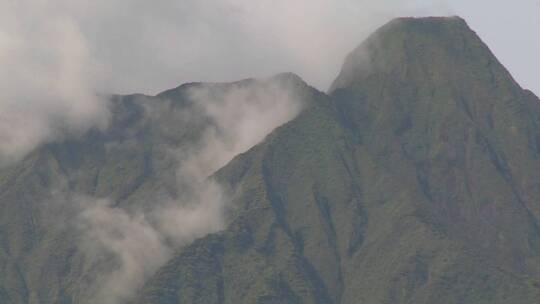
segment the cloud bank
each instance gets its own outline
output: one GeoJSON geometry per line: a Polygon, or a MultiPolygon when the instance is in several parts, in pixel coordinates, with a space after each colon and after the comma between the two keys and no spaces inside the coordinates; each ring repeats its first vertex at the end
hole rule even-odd
{"type": "Polygon", "coordinates": [[[229,199],[219,184],[209,176],[238,154],[247,150],[259,142],[274,129],[295,117],[304,106],[300,95],[291,86],[272,81],[250,81],[229,85],[212,84],[195,87],[189,90],[190,105],[180,117],[202,119],[209,121],[197,141],[169,151],[178,161],[177,175],[179,196],[164,203],[147,202],[144,210],[129,210],[116,207],[110,200],[104,199],[97,200],[89,197],[79,197],[75,203],[82,208],[74,223],[83,236],[81,246],[82,251],[95,267],[101,269],[99,278],[94,284],[95,294],[92,299],[97,303],[114,304],[126,302],[143,284],[145,280],[170,258],[176,249],[210,233],[219,231],[225,227],[227,220],[224,215],[229,199]]]}

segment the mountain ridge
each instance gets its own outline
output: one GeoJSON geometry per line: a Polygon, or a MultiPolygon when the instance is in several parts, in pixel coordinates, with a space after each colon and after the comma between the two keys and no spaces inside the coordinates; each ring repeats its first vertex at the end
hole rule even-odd
{"type": "MultiPolygon", "coordinates": [[[[93,264],[77,244],[76,230],[66,232],[51,225],[59,218],[42,213],[43,207],[56,199],[50,192],[54,185],[62,185],[68,194],[73,192],[111,200],[113,210],[145,209],[182,196],[177,169],[179,160],[166,152],[180,147],[198,145],[208,127],[218,125],[219,121],[205,112],[183,112],[198,104],[189,88],[204,86],[221,103],[230,99],[233,110],[245,105],[237,102],[242,97],[254,98],[274,87],[297,90],[293,97],[303,100],[304,108],[257,143],[209,173],[228,196],[225,228],[172,249],[174,253],[129,297],[109,298],[110,303],[443,303],[532,303],[540,297],[540,103],[534,93],[522,89],[464,20],[458,17],[399,18],[380,28],[346,58],[341,73],[326,94],[315,89],[293,73],[285,73],[261,80],[247,79],[231,83],[189,83],[153,96],[135,95],[113,97],[113,120],[108,131],[91,131],[83,138],[45,145],[7,171],[0,171],[0,200],[3,211],[0,224],[0,303],[95,303],[96,283],[106,280],[99,269],[120,267],[110,262],[93,264]],[[248,88],[238,95],[237,88],[248,88]]],[[[269,100],[288,97],[280,92],[270,91],[269,100]]]]}
{"type": "Polygon", "coordinates": [[[226,184],[228,179],[235,195],[236,218],[224,232],[199,240],[156,273],[146,284],[135,303],[432,303],[529,303],[540,296],[539,267],[538,193],[535,186],[538,151],[533,144],[539,121],[538,100],[517,86],[491,54],[485,59],[485,46],[461,18],[430,18],[426,19],[401,19],[389,24],[390,36],[396,25],[421,26],[434,22],[448,31],[424,35],[388,39],[389,44],[405,41],[424,39],[426,51],[414,59],[422,63],[437,58],[433,71],[410,68],[399,50],[389,62],[377,52],[368,55],[375,65],[346,85],[348,77],[338,77],[326,101],[305,111],[292,121],[277,129],[262,143],[236,158],[217,173],[226,184]],[[454,53],[445,48],[439,49],[436,41],[463,30],[470,39],[454,53]],[[483,59],[482,64],[468,66],[470,58],[461,53],[468,45],[483,59]],[[524,200],[520,186],[528,189],[529,200],[524,200]],[[506,147],[502,142],[525,149],[506,147]],[[206,282],[210,285],[198,286],[196,282],[206,282]],[[444,79],[456,79],[453,85],[444,79]],[[201,261],[212,259],[211,265],[201,261]]]}
{"type": "MultiPolygon", "coordinates": [[[[184,194],[179,189],[182,177],[176,172],[182,159],[195,154],[187,150],[177,150],[182,147],[199,149],[204,133],[220,127],[219,123],[185,87],[169,98],[140,95],[113,96],[111,102],[112,119],[107,130],[92,130],[83,136],[40,146],[23,160],[0,171],[0,202],[4,211],[0,216],[0,303],[92,303],[92,297],[108,269],[102,269],[108,263],[93,263],[94,256],[84,249],[79,221],[81,209],[94,206],[96,200],[110,200],[111,214],[115,210],[126,213],[124,218],[141,210],[156,208],[184,194]]],[[[279,91],[281,76],[266,80],[253,80],[239,89],[237,83],[219,85],[219,92],[224,93],[212,101],[217,105],[242,105],[243,100],[227,99],[226,92],[240,93],[239,97],[255,93],[262,99],[252,104],[263,106],[256,109],[268,112],[268,106],[264,106],[263,101],[273,104],[277,95],[272,95],[274,89],[279,91]]],[[[310,87],[301,83],[288,85],[288,90],[297,89],[299,103],[306,99],[305,105],[309,104],[310,87]]],[[[223,137],[226,144],[229,137],[223,137]]]]}

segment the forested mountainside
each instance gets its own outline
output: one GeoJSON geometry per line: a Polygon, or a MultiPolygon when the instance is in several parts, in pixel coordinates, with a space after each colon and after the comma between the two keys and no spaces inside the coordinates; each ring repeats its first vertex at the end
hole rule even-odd
{"type": "MultiPolygon", "coordinates": [[[[248,80],[231,84],[188,84],[155,96],[117,96],[112,102],[113,121],[107,130],[89,132],[85,137],[42,146],[22,161],[0,171],[0,274],[0,303],[95,303],[96,282],[105,277],[100,274],[119,265],[113,257],[90,258],[79,240],[82,232],[57,219],[73,217],[89,197],[109,200],[109,211],[152,208],[154,204],[176,198],[191,190],[176,169],[183,158],[167,152],[199,144],[210,126],[224,127],[203,111],[187,111],[193,104],[188,92],[192,86],[212,86],[210,96],[226,96],[231,87],[253,87],[271,92],[292,90],[303,106],[256,145],[210,173],[209,179],[218,183],[227,199],[222,227],[211,229],[179,245],[150,269],[143,281],[123,297],[99,298],[110,303],[461,303],[536,303],[540,297],[540,101],[534,94],[521,88],[461,17],[398,18],[380,28],[346,57],[342,70],[327,93],[316,91],[293,74],[282,74],[267,80],[248,80]],[[85,198],[73,199],[73,192],[85,198]]],[[[283,98],[283,94],[270,93],[271,99],[283,98]]]]}
{"type": "MultiPolygon", "coordinates": [[[[113,97],[111,101],[112,121],[106,131],[93,130],[81,138],[67,138],[63,141],[42,146],[21,161],[0,170],[0,303],[93,303],[106,301],[94,298],[115,274],[112,270],[124,263],[159,263],[164,257],[157,257],[157,262],[151,256],[164,255],[159,248],[144,249],[148,240],[146,224],[138,225],[137,215],[164,205],[168,212],[167,204],[171,201],[182,203],[194,186],[192,181],[185,179],[197,179],[215,164],[200,165],[196,163],[198,154],[211,152],[218,146],[205,147],[207,141],[225,148],[235,143],[228,138],[230,132],[223,129],[224,125],[210,111],[199,104],[200,100],[196,95],[213,95],[209,106],[216,105],[217,110],[232,110],[246,105],[236,102],[235,97],[258,99],[254,111],[265,111],[264,101],[276,106],[275,98],[286,98],[282,91],[295,93],[295,98],[308,104],[318,92],[292,74],[281,74],[266,80],[245,80],[228,84],[212,84],[198,83],[186,84],[154,96],[134,95],[113,97]],[[180,172],[179,166],[188,162],[195,163],[198,174],[180,172]],[[133,251],[136,247],[147,256],[139,257],[136,251],[124,259],[121,251],[133,251]],[[225,133],[220,140],[205,140],[209,135],[225,133]],[[129,222],[127,217],[132,215],[135,219],[129,222]],[[114,214],[115,209],[126,213],[114,214]],[[97,230],[104,225],[107,231],[97,230]],[[113,245],[111,241],[118,242],[118,248],[113,245]]],[[[147,270],[145,265],[137,265],[139,269],[133,273],[126,272],[120,281],[132,276],[143,278],[142,272],[152,271],[153,265],[147,270]]],[[[122,299],[123,291],[110,302],[122,299]]]]}

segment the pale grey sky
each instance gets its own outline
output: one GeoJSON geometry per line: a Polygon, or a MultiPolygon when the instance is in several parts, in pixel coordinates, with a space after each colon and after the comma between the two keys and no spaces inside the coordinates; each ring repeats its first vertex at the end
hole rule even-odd
{"type": "Polygon", "coordinates": [[[394,17],[413,15],[461,15],[491,48],[496,55],[524,87],[540,93],[540,82],[536,74],[540,67],[540,0],[505,1],[501,0],[418,0],[414,1],[392,0],[207,0],[153,1],[135,0],[131,1],[97,1],[95,5],[84,10],[82,15],[76,17],[95,57],[109,69],[109,89],[114,91],[155,93],[187,81],[228,81],[251,76],[259,77],[286,71],[294,72],[324,91],[337,74],[344,56],[376,28],[394,17]]]}
{"type": "Polygon", "coordinates": [[[459,15],[465,18],[524,87],[540,93],[540,83],[536,74],[540,66],[540,0],[505,1],[501,0],[309,0],[166,0],[158,1],[136,0],[0,0],[6,8],[0,16],[0,56],[7,37],[21,40],[23,49],[31,49],[26,56],[33,62],[40,61],[44,73],[55,68],[55,62],[46,62],[53,57],[64,58],[72,53],[53,48],[41,40],[62,43],[67,33],[57,30],[59,20],[69,27],[85,49],[84,62],[80,67],[86,73],[92,72],[91,85],[101,91],[155,93],[191,81],[229,81],[252,76],[258,77],[286,71],[294,72],[324,91],[336,75],[344,56],[376,28],[392,18],[401,16],[448,15],[459,15]]]}

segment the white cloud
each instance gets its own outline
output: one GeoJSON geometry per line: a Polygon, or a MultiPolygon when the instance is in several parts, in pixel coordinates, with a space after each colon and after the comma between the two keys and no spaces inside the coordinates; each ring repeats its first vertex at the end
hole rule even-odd
{"type": "Polygon", "coordinates": [[[89,198],[78,198],[82,201],[83,211],[76,220],[81,230],[85,235],[81,247],[91,264],[108,263],[111,255],[115,264],[107,273],[101,275],[105,278],[95,282],[96,293],[92,298],[97,303],[112,304],[125,302],[134,291],[143,284],[145,278],[150,275],[170,257],[171,249],[166,246],[160,233],[148,223],[143,214],[129,214],[126,210],[110,207],[110,201],[104,200],[93,200],[89,198]]]}
{"type": "MultiPolygon", "coordinates": [[[[514,64],[530,70],[537,60],[538,44],[529,42],[537,38],[536,27],[513,27],[512,23],[501,23],[498,17],[512,11],[537,21],[538,5],[526,0],[527,5],[492,6],[490,1],[472,5],[470,1],[324,0],[185,0],[181,1],[111,0],[0,0],[0,164],[19,159],[40,144],[82,133],[92,127],[106,127],[109,116],[106,101],[97,97],[97,93],[117,92],[130,93],[139,91],[152,93],[191,81],[227,81],[254,76],[264,76],[286,71],[296,72],[321,89],[325,89],[337,74],[344,56],[374,29],[393,17],[401,15],[460,14],[471,17],[470,23],[493,31],[493,46],[508,50],[508,59],[517,49],[529,51],[530,56],[515,56],[514,64]],[[498,44],[496,25],[513,34],[513,43],[498,44]],[[485,10],[487,4],[497,10],[485,10]],[[523,48],[514,48],[521,41],[523,48]]],[[[274,128],[293,118],[302,107],[297,95],[284,88],[268,86],[259,89],[235,88],[220,91],[216,86],[192,90],[191,97],[196,101],[193,109],[215,121],[195,146],[177,152],[180,156],[179,179],[187,180],[191,195],[143,213],[116,208],[106,201],[87,198],[78,220],[85,233],[85,246],[98,263],[104,252],[113,256],[119,265],[107,274],[96,295],[101,303],[116,303],[125,299],[150,275],[169,258],[173,249],[194,239],[222,229],[226,222],[222,214],[228,200],[219,186],[206,178],[236,155],[258,143],[274,128]]],[[[522,77],[533,83],[537,76],[523,72],[522,77]]]]}
{"type": "Polygon", "coordinates": [[[100,70],[88,51],[87,42],[72,18],[59,12],[51,13],[50,7],[40,2],[36,9],[26,1],[8,3],[0,14],[0,90],[0,163],[6,163],[20,158],[40,144],[67,135],[80,134],[92,126],[102,127],[107,124],[108,113],[105,101],[99,99],[96,94],[97,78],[100,70]]]}
{"type": "MultiPolygon", "coordinates": [[[[242,85],[222,85],[216,84],[197,87],[189,91],[192,106],[186,108],[181,116],[187,119],[193,117],[210,120],[200,137],[195,143],[170,151],[178,159],[179,165],[177,173],[179,197],[164,203],[148,202],[143,211],[127,210],[112,206],[110,201],[81,198],[78,204],[82,211],[75,220],[83,236],[82,248],[92,264],[99,265],[113,262],[115,266],[103,272],[95,283],[96,292],[94,300],[98,303],[124,303],[142,285],[145,280],[170,258],[174,250],[210,233],[223,229],[226,224],[225,213],[229,200],[220,185],[209,177],[233,158],[263,140],[272,130],[295,117],[303,107],[301,96],[291,85],[272,81],[251,81],[242,85]]],[[[156,112],[149,112],[153,119],[160,119],[156,112]]]]}

